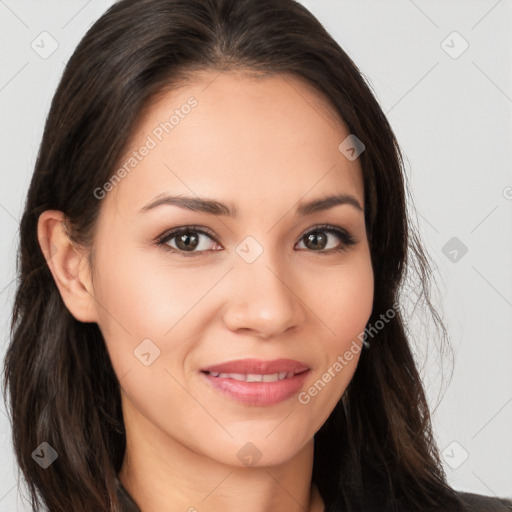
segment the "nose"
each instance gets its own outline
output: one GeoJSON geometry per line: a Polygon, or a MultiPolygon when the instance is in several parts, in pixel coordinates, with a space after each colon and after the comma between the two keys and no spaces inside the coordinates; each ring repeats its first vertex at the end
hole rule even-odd
{"type": "Polygon", "coordinates": [[[223,321],[227,328],[234,332],[248,332],[261,338],[275,338],[289,330],[299,327],[306,318],[304,301],[300,294],[305,292],[300,289],[300,283],[292,268],[286,266],[286,261],[279,265],[275,259],[265,258],[265,251],[256,261],[249,263],[242,260],[237,261],[229,277],[229,290],[223,310],[223,321]]]}

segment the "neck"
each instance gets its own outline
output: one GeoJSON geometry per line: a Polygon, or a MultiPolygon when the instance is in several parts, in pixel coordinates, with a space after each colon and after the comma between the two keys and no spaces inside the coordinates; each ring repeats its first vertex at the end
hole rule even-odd
{"type": "Polygon", "coordinates": [[[212,512],[220,510],[227,512],[266,512],[270,510],[285,510],[289,512],[323,512],[324,506],[317,488],[311,484],[314,444],[313,439],[289,460],[276,466],[260,467],[230,466],[195,451],[194,447],[171,437],[146,419],[142,414],[130,408],[129,403],[125,403],[124,411],[131,416],[126,431],[127,440],[125,455],[119,476],[123,485],[144,512],[178,511],[197,512],[212,512]]]}

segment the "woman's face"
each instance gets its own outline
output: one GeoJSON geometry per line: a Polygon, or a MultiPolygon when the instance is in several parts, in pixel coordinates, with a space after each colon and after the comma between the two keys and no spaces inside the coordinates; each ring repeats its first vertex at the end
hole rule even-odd
{"type": "Polygon", "coordinates": [[[120,381],[126,429],[144,432],[148,440],[182,445],[196,453],[229,465],[274,465],[289,459],[310,441],[340,399],[356,368],[361,342],[356,338],[364,330],[372,309],[374,282],[363,212],[364,192],[360,161],[348,159],[338,148],[351,132],[333,118],[316,91],[291,76],[260,79],[213,73],[200,75],[193,84],[169,93],[151,107],[140,123],[118,173],[119,180],[106,184],[94,248],[94,309],[116,373],[120,381]],[[302,208],[308,203],[336,195],[350,196],[354,202],[332,203],[321,208],[302,208]],[[170,196],[217,202],[203,209],[191,202],[188,209],[164,200],[170,196]],[[207,368],[250,358],[247,366],[227,366],[209,374],[207,368]],[[166,236],[174,228],[193,226],[188,233],[166,236]],[[256,361],[271,362],[281,359],[292,360],[266,367],[256,361]],[[342,232],[326,231],[324,224],[342,232]],[[347,243],[346,232],[355,243],[347,243]]]}

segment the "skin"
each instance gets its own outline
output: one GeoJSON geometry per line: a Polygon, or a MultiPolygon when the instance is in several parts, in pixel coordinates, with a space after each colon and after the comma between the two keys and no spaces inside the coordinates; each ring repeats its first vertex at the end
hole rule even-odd
{"type": "MultiPolygon", "coordinates": [[[[151,131],[193,95],[199,103],[103,200],[95,238],[92,271],[87,264],[88,249],[71,245],[64,231],[62,211],[46,211],[41,215],[38,228],[39,242],[48,256],[48,263],[67,307],[78,320],[99,324],[121,388],[128,447],[119,477],[144,512],[179,511],[260,511],[319,512],[325,509],[316,487],[311,485],[314,437],[344,392],[356,368],[360,354],[356,354],[307,405],[300,402],[296,396],[269,407],[240,403],[213,389],[198,371],[206,366],[241,358],[288,358],[304,362],[312,369],[301,391],[309,389],[347,350],[365,328],[372,309],[374,282],[363,212],[346,203],[302,217],[294,215],[297,203],[336,193],[352,194],[364,209],[364,189],[359,159],[350,162],[337,147],[351,133],[342,121],[335,118],[318,92],[299,79],[288,75],[258,78],[232,73],[204,73],[184,88],[169,92],[152,105],[139,124],[126,154],[141,148],[151,131]],[[142,213],[137,211],[162,193],[213,198],[239,210],[236,218],[196,212],[165,204],[142,213]],[[171,253],[154,241],[167,230],[186,225],[209,228],[216,237],[202,235],[194,257],[171,253]],[[328,232],[326,249],[308,248],[303,234],[320,224],[332,224],[348,231],[358,242],[344,250],[327,253],[344,242],[328,232]],[[149,366],[142,364],[132,353],[144,339],[151,339],[161,353],[149,366]],[[235,250],[247,236],[253,237],[264,251],[253,263],[246,262],[235,250]],[[247,466],[236,454],[250,441],[262,455],[254,465],[247,466]]],[[[176,237],[167,244],[176,248],[176,237]]]]}

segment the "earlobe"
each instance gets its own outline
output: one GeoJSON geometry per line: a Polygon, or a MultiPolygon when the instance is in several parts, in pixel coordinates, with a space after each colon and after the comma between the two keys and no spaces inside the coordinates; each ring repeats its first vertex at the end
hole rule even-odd
{"type": "Polygon", "coordinates": [[[66,216],[59,210],[47,210],[40,215],[38,222],[37,235],[40,246],[66,307],[77,320],[84,322],[96,322],[96,305],[93,293],[92,282],[85,248],[78,245],[69,238],[66,228],[66,216]]]}

